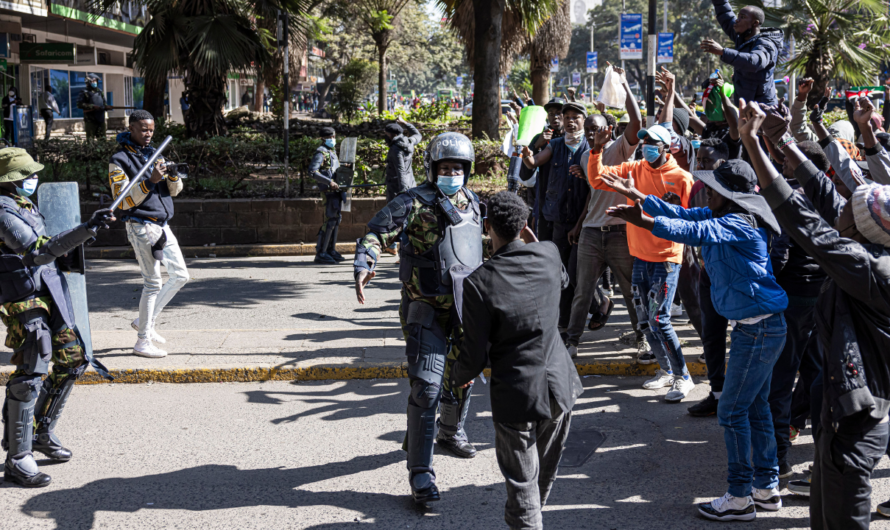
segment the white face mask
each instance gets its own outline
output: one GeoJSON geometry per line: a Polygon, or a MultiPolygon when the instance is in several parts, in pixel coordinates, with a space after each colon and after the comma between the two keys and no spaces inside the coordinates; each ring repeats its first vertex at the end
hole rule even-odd
{"type": "Polygon", "coordinates": [[[9,91],[8,94],[9,97],[13,97],[15,96],[15,92],[13,91],[9,91]]]}
{"type": "Polygon", "coordinates": [[[584,129],[576,131],[575,133],[569,134],[567,131],[564,135],[565,143],[571,145],[576,145],[580,143],[583,137],[584,129]]]}

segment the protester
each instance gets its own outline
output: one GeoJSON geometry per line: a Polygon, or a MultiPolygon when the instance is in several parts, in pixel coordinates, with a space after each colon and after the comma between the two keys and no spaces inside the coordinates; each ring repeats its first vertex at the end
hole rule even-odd
{"type": "Polygon", "coordinates": [[[469,410],[471,388],[453,387],[451,375],[461,355],[463,331],[456,302],[462,300],[459,281],[455,281],[453,274],[463,278],[482,262],[482,219],[478,197],[465,187],[475,158],[472,142],[459,133],[443,133],[430,141],[425,152],[426,182],[399,195],[368,223],[369,232],[357,242],[354,269],[356,297],[361,305],[365,300],[364,289],[374,277],[382,249],[404,234],[408,243],[400,248],[400,279],[403,283],[400,319],[406,343],[407,371],[411,389],[408,400],[408,427],[405,444],[411,491],[416,504],[437,501],[440,497],[433,468],[433,443],[461,458],[474,458],[476,450],[469,440],[463,426],[469,410]],[[454,216],[460,217],[460,230],[451,223],[454,216]],[[444,235],[440,235],[440,226],[446,226],[444,235]],[[440,418],[436,422],[437,406],[440,418]]]}
{"type": "MultiPolygon", "coordinates": [[[[678,402],[685,398],[694,386],[687,369],[680,342],[672,326],[670,313],[683,256],[683,246],[655,236],[647,230],[634,226],[627,226],[629,252],[635,258],[632,281],[633,304],[638,316],[640,328],[644,333],[660,365],[655,377],[643,384],[646,389],[658,389],[670,385],[671,389],[664,398],[669,402],[678,402]]],[[[638,132],[638,137],[644,142],[642,147],[645,160],[624,163],[618,166],[604,166],[602,162],[602,149],[593,148],[590,153],[587,175],[591,188],[612,191],[611,187],[602,180],[605,174],[614,173],[623,178],[633,177],[637,189],[644,193],[666,198],[673,196],[682,206],[687,207],[693,182],[690,174],[681,169],[668,151],[671,141],[671,133],[662,126],[656,125],[638,132]]],[[[672,101],[673,77],[665,77],[665,86],[672,101]]],[[[606,142],[596,142],[602,146],[606,142]]]]}
{"type": "Polygon", "coordinates": [[[769,511],[780,510],[782,503],[778,488],[776,448],[767,400],[772,369],[784,346],[786,329],[783,313],[789,303],[786,294],[778,285],[772,273],[768,250],[771,238],[780,232],[779,226],[762,197],[756,194],[756,174],[746,162],[736,160],[726,162],[712,172],[698,172],[697,176],[707,185],[708,207],[689,210],[668,204],[654,195],[642,195],[628,180],[605,174],[603,180],[636,204],[613,208],[612,214],[668,240],[702,247],[702,256],[713,281],[711,296],[716,311],[729,320],[733,328],[730,353],[723,392],[718,407],[719,423],[723,426],[729,464],[727,493],[714,501],[699,504],[699,512],[707,518],[721,521],[752,520],[756,517],[756,506],[769,511]]]}
{"type": "MultiPolygon", "coordinates": [[[[422,139],[420,132],[412,125],[399,116],[396,123],[387,124],[384,129],[384,138],[389,148],[386,159],[386,170],[385,177],[387,202],[391,201],[399,194],[416,186],[416,183],[412,168],[414,148],[422,139]],[[406,128],[409,135],[402,134],[406,128]]],[[[384,252],[395,255],[397,251],[397,241],[392,246],[385,248],[384,252]]]]}
{"type": "Polygon", "coordinates": [[[40,115],[44,121],[45,132],[44,133],[44,141],[49,140],[52,130],[54,119],[54,113],[59,115],[60,111],[58,105],[53,95],[51,86],[47,85],[38,97],[38,106],[40,115]]]}
{"type": "Polygon", "coordinates": [[[461,355],[451,374],[453,388],[467,385],[491,362],[491,405],[497,461],[505,480],[508,497],[505,510],[505,520],[510,528],[543,529],[541,508],[545,505],[556,475],[569,430],[573,404],[583,391],[580,378],[559,336],[557,321],[561,288],[567,287],[568,278],[557,247],[551,242],[538,242],[527,225],[528,208],[514,193],[500,192],[489,200],[485,226],[492,240],[493,257],[464,280],[462,318],[465,324],[461,355]]]}
{"type": "Polygon", "coordinates": [[[786,108],[768,108],[766,113],[755,103],[742,106],[742,138],[757,171],[761,192],[772,208],[784,231],[813,258],[832,281],[826,283],[817,301],[816,327],[823,356],[824,405],[815,435],[816,448],[810,499],[810,524],[815,530],[832,529],[868,528],[870,521],[870,474],[887,449],[890,403],[890,233],[887,213],[890,209],[890,187],[873,184],[863,184],[854,189],[849,201],[840,196],[829,179],[798,150],[788,125],[790,116],[786,108]],[[808,201],[798,193],[776,172],[759,146],[757,132],[762,129],[766,139],[781,150],[807,194],[808,201]]]}
{"type": "MultiPolygon", "coordinates": [[[[569,240],[569,234],[584,215],[590,189],[571,174],[569,168],[578,164],[588,148],[587,140],[584,134],[583,123],[586,116],[586,109],[581,103],[569,102],[563,105],[561,111],[564,134],[562,138],[551,139],[548,145],[537,154],[533,154],[527,147],[522,147],[522,161],[526,168],[533,169],[546,165],[550,167],[546,191],[543,193],[542,218],[553,223],[551,239],[560,250],[563,264],[568,269],[574,242],[569,240]]],[[[562,292],[559,321],[561,330],[565,330],[569,324],[574,296],[575,286],[571,285],[562,292]]]]}
{"type": "Polygon", "coordinates": [[[779,50],[783,49],[783,31],[777,28],[762,28],[765,18],[763,10],[756,6],[747,6],[741,9],[737,18],[728,0],[712,0],[717,18],[723,30],[735,45],[737,49],[723,48],[718,42],[706,37],[701,44],[702,50],[720,57],[721,61],[733,67],[734,74],[732,79],[735,91],[734,97],[737,102],[741,97],[748,101],[756,101],[767,104],[775,104],[777,99],[774,83],[774,71],[777,63],[779,50]]]}
{"type": "MultiPolygon", "coordinates": [[[[635,333],[638,363],[649,364],[656,362],[655,357],[647,347],[643,334],[638,328],[637,315],[633,308],[631,281],[633,273],[633,257],[629,254],[626,222],[620,219],[608,216],[606,212],[609,207],[626,203],[625,197],[611,191],[591,189],[585,215],[580,217],[575,227],[568,235],[569,241],[575,245],[577,258],[576,285],[566,337],[566,344],[572,357],[576,357],[588,311],[592,303],[596,308],[588,328],[595,331],[604,327],[614,304],[598,286],[598,281],[607,267],[614,272],[618,280],[635,333]]],[[[588,145],[601,151],[604,165],[613,166],[632,161],[635,152],[640,141],[637,135],[642,125],[642,115],[622,69],[613,67],[615,73],[621,77],[626,93],[625,105],[628,112],[628,125],[621,136],[616,140],[611,139],[612,128],[602,114],[593,114],[584,121],[584,130],[588,145]]],[[[571,174],[586,181],[590,151],[586,150],[581,157],[579,165],[569,167],[571,174]]]]}
{"type": "Polygon", "coordinates": [[[341,190],[335,178],[339,163],[335,148],[336,144],[335,131],[330,127],[324,127],[319,131],[323,143],[316,150],[309,164],[309,173],[317,183],[322,197],[322,204],[324,208],[324,221],[318,233],[317,240],[315,262],[319,264],[334,265],[347,259],[336,251],[336,245],[339,226],[342,220],[341,208],[347,192],[341,190]]]}
{"type": "MultiPolygon", "coordinates": [[[[133,351],[135,355],[150,358],[166,357],[167,353],[153,344],[167,342],[156,330],[158,316],[175,295],[189,280],[189,274],[177,239],[169,225],[174,213],[173,198],[183,190],[183,183],[179,175],[167,174],[163,159],[159,157],[151,171],[151,176],[132,188],[121,203],[128,239],[132,246],[143,277],[143,288],[139,306],[139,316],[130,324],[139,334],[133,351]],[[168,281],[164,284],[161,274],[162,263],[168,273],[168,281]]],[[[151,144],[155,128],[154,116],[144,110],[136,110],[130,115],[128,131],[117,134],[118,149],[109,161],[109,185],[115,200],[156,150],[151,144]]]]}
{"type": "Polygon", "coordinates": [[[76,107],[83,110],[84,129],[88,140],[92,138],[99,139],[105,139],[107,129],[105,111],[113,109],[106,102],[104,95],[98,86],[98,79],[94,77],[87,77],[86,84],[86,89],[80,93],[76,107]]]}
{"type": "MultiPolygon", "coordinates": [[[[535,210],[534,214],[535,220],[535,232],[538,238],[543,241],[551,241],[553,237],[553,219],[550,214],[544,215],[542,211],[549,183],[550,164],[543,164],[537,168],[535,210]]],[[[563,120],[561,112],[565,101],[560,98],[552,98],[544,107],[548,115],[548,124],[542,132],[532,138],[529,147],[533,155],[537,156],[548,147],[551,140],[563,137],[563,120]]],[[[520,174],[521,179],[525,181],[530,180],[535,168],[524,164],[520,174]]]]}

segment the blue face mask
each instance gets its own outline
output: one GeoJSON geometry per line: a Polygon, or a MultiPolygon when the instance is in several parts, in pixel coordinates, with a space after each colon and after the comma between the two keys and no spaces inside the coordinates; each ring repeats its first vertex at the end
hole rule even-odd
{"type": "Polygon", "coordinates": [[[37,177],[32,179],[27,179],[22,182],[22,187],[16,187],[16,191],[20,196],[27,197],[31,196],[36,190],[38,185],[38,181],[37,177]]]}
{"type": "Polygon", "coordinates": [[[336,143],[335,139],[331,138],[324,140],[324,145],[332,149],[335,147],[336,143]]]}
{"type": "Polygon", "coordinates": [[[450,176],[443,176],[441,175],[437,177],[437,185],[445,195],[451,196],[458,192],[463,183],[464,175],[450,176]]]}
{"type": "Polygon", "coordinates": [[[660,158],[661,154],[658,146],[643,144],[643,155],[646,161],[651,164],[655,162],[660,158]]]}

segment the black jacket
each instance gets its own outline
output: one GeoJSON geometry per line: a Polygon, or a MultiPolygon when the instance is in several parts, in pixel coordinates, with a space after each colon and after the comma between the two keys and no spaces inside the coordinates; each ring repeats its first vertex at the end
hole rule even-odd
{"type": "Polygon", "coordinates": [[[803,185],[815,209],[808,207],[806,199],[793,191],[785,179],[780,178],[767,188],[761,190],[782,227],[799,246],[817,262],[828,276],[818,300],[815,318],[823,359],[824,403],[822,421],[826,428],[860,412],[865,413],[878,420],[885,418],[890,410],[890,251],[881,245],[863,244],[842,237],[833,229],[843,200],[836,192],[829,179],[808,160],[796,169],[795,176],[803,185]]]}
{"type": "Polygon", "coordinates": [[[491,397],[493,421],[501,423],[529,422],[551,418],[550,395],[559,405],[563,412],[570,411],[582,390],[580,378],[557,329],[561,289],[568,285],[568,277],[561,263],[559,251],[552,242],[526,244],[515,240],[501,248],[485,263],[464,280],[463,289],[462,320],[464,333],[462,351],[452,372],[452,383],[461,386],[472,380],[491,362],[491,397]]]}
{"type": "MultiPolygon", "coordinates": [[[[156,184],[147,179],[132,188],[120,206],[125,212],[122,217],[126,219],[133,218],[145,221],[150,221],[160,225],[166,224],[174,215],[173,197],[179,194],[183,186],[181,180],[174,175],[170,175],[156,184]]],[[[111,158],[109,164],[109,185],[115,199],[138,172],[144,163],[142,157],[132,146],[122,144],[119,149],[111,158]]],[[[163,163],[163,158],[159,157],[157,163],[163,163]]]]}
{"type": "Polygon", "coordinates": [[[411,124],[405,124],[406,131],[410,135],[401,134],[395,137],[389,145],[389,149],[386,159],[385,181],[387,185],[396,187],[401,192],[416,186],[412,165],[414,150],[416,146],[422,139],[420,132],[411,124]]]}
{"type": "MultiPolygon", "coordinates": [[[[819,296],[823,283],[827,277],[814,259],[792,240],[788,232],[784,232],[773,239],[770,255],[774,274],[780,287],[784,289],[787,295],[794,297],[814,298],[819,296]]],[[[801,195],[803,190],[794,178],[786,182],[801,195]]]]}

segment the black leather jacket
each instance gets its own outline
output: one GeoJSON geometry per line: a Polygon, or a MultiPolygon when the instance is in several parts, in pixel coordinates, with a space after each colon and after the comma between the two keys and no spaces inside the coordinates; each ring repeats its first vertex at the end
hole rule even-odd
{"type": "Polygon", "coordinates": [[[828,276],[817,302],[816,325],[823,354],[824,404],[822,419],[824,426],[837,425],[842,419],[864,411],[877,420],[885,418],[890,410],[890,252],[881,245],[863,244],[841,237],[833,227],[845,202],[836,192],[830,180],[808,160],[796,169],[795,176],[802,185],[816,210],[807,207],[806,199],[793,191],[785,179],[780,178],[761,192],[768,201],[784,231],[810,256],[816,261],[828,276]]]}

